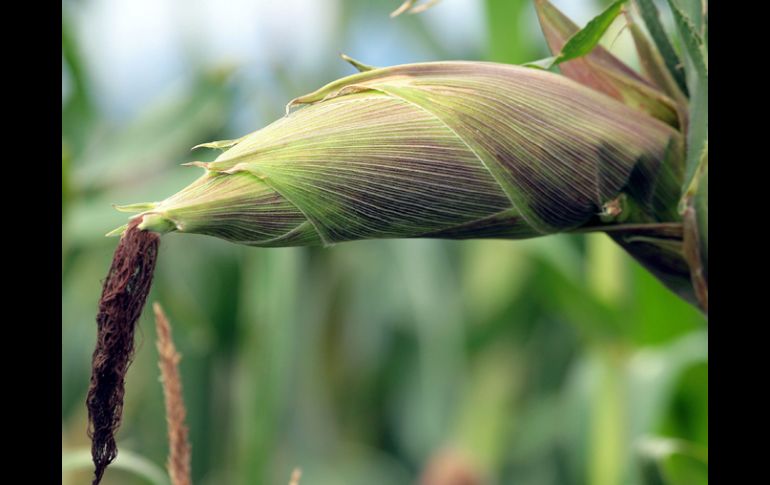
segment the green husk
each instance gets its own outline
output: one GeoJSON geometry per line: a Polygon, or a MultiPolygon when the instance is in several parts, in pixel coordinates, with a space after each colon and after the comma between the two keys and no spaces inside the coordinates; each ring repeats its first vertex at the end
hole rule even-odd
{"type": "Polygon", "coordinates": [[[521,239],[568,231],[613,230],[618,239],[641,223],[654,235],[657,225],[682,222],[677,212],[683,167],[681,134],[663,122],[556,74],[522,67],[478,62],[437,62],[371,69],[339,80],[290,102],[285,117],[258,131],[232,142],[207,145],[226,149],[213,163],[192,163],[206,170],[203,176],[177,194],[145,208],[139,228],[159,232],[200,233],[251,246],[327,245],[359,239],[433,237],[454,239],[477,238],[521,239]]]}
{"type": "MultiPolygon", "coordinates": [[[[326,245],[348,240],[389,237],[419,237],[472,225],[478,231],[487,219],[502,213],[509,221],[505,228],[496,226],[495,237],[529,237],[575,229],[597,216],[604,204],[620,195],[633,174],[636,183],[629,194],[642,209],[641,217],[653,222],[677,203],[677,191],[657,184],[662,172],[671,169],[661,163],[671,142],[680,143],[678,131],[554,74],[492,63],[451,62],[408,65],[377,69],[350,76],[291,102],[290,106],[309,104],[267,127],[241,139],[211,163],[196,163],[208,173],[189,187],[141,214],[153,214],[173,222],[171,230],[206,233],[244,244],[266,245],[310,221],[318,241],[326,245]]],[[[146,222],[144,227],[157,229],[160,222],[146,222]]]]}

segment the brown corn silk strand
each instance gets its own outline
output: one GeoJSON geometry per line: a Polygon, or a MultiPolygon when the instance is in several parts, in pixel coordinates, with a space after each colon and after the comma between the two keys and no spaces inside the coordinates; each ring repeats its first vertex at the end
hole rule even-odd
{"type": "Polygon", "coordinates": [[[95,467],[94,485],[99,484],[106,468],[117,456],[115,434],[120,424],[123,407],[125,374],[133,358],[135,325],[141,313],[151,286],[159,245],[159,236],[153,232],[141,231],[137,227],[142,218],[132,220],[116,248],[110,269],[104,283],[97,316],[97,338],[92,360],[92,375],[86,401],[89,419],[88,434],[92,441],[92,457],[95,467]]]}
{"type": "Polygon", "coordinates": [[[166,411],[166,416],[168,429],[169,451],[167,466],[172,485],[191,485],[190,463],[191,459],[191,446],[188,439],[188,429],[185,423],[186,413],[182,391],[182,385],[178,365],[182,357],[177,351],[172,339],[170,323],[159,303],[154,303],[153,308],[156,320],[157,344],[166,411]]]}

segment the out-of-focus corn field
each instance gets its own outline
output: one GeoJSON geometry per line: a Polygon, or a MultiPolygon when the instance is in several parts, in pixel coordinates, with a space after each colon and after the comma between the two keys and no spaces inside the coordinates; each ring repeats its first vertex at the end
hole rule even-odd
{"type": "MultiPolygon", "coordinates": [[[[522,241],[383,240],[339,244],[330,248],[255,249],[203,236],[164,236],[150,301],[161,301],[172,323],[181,364],[195,484],[286,484],[295,466],[302,469],[301,485],[444,483],[536,484],[707,483],[708,409],[708,333],[704,316],[663,287],[604,234],[566,235],[522,241]]],[[[211,161],[217,153],[189,150],[200,142],[241,137],[282,116],[286,102],[354,71],[336,56],[340,51],[377,66],[455,58],[521,64],[548,55],[531,0],[445,0],[425,13],[388,18],[399,2],[389,0],[133,1],[78,0],[62,3],[62,224],[62,479],[67,484],[87,483],[92,472],[84,402],[89,381],[97,302],[117,239],[103,235],[126,221],[111,205],[162,198],[199,177],[199,170],[178,165],[195,160],[211,161]]],[[[127,378],[123,422],[117,439],[121,454],[105,476],[105,484],[168,484],[164,469],[168,445],[151,310],[139,322],[137,354],[127,378]]],[[[617,56],[637,66],[633,45],[620,17],[602,42],[617,56]]],[[[553,2],[582,25],[610,1],[564,0],[553,2]]]]}

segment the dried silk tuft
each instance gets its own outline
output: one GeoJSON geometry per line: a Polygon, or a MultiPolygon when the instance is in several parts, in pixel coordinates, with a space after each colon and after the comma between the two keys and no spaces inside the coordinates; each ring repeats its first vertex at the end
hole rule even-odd
{"type": "Polygon", "coordinates": [[[99,484],[106,468],[117,456],[115,434],[121,422],[123,406],[125,375],[133,357],[135,325],[142,311],[151,286],[159,245],[159,236],[154,233],[137,229],[142,218],[136,218],[129,224],[116,249],[109,272],[104,282],[96,320],[98,325],[96,345],[92,360],[92,375],[86,401],[89,421],[88,434],[92,441],[92,457],[95,467],[94,485],[99,484]]]}

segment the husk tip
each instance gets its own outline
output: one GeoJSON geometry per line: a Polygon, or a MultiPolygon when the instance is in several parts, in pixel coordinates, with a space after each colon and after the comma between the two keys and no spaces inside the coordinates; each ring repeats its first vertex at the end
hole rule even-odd
{"type": "Polygon", "coordinates": [[[122,235],[126,230],[128,228],[128,224],[125,224],[105,234],[105,237],[113,237],[122,236],[122,235]]]}
{"type": "Polygon", "coordinates": [[[153,209],[158,204],[155,202],[144,202],[146,203],[141,203],[122,205],[112,204],[113,208],[121,212],[133,213],[137,213],[142,212],[153,209]]]}
{"type": "Polygon", "coordinates": [[[350,64],[360,72],[365,72],[377,69],[377,67],[365,64],[341,52],[340,51],[339,55],[342,59],[350,64]]]}

